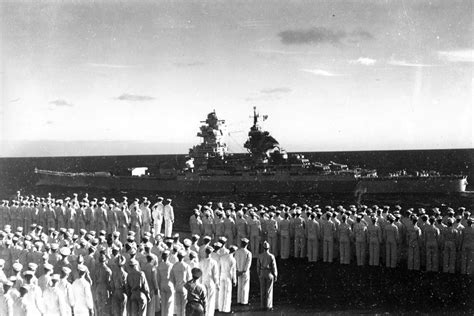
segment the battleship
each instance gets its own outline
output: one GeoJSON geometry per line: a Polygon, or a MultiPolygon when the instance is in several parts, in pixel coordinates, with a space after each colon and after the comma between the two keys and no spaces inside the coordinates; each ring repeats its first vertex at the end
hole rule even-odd
{"type": "Polygon", "coordinates": [[[127,168],[126,172],[120,171],[78,172],[79,173],[34,169],[38,177],[37,185],[59,187],[95,189],[118,191],[190,192],[211,193],[317,193],[339,193],[359,195],[366,194],[420,194],[461,193],[466,191],[467,175],[442,175],[436,171],[409,173],[405,171],[395,171],[386,175],[378,175],[376,169],[365,169],[332,162],[324,163],[311,161],[300,154],[287,152],[270,133],[262,129],[262,121],[268,117],[259,114],[254,107],[253,116],[253,123],[248,134],[248,138],[244,145],[249,153],[243,154],[231,154],[225,141],[225,120],[219,119],[215,111],[208,114],[197,135],[202,139],[201,143],[190,148],[184,164],[178,168],[167,166],[145,166],[127,168]]]}

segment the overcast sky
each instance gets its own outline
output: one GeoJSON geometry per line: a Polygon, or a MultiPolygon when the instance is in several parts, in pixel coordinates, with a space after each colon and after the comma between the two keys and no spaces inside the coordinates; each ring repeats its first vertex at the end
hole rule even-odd
{"type": "Polygon", "coordinates": [[[226,119],[230,136],[227,142],[234,151],[242,150],[254,105],[270,117],[264,124],[288,151],[306,151],[465,148],[473,148],[473,36],[472,1],[188,1],[14,1],[0,4],[1,78],[0,155],[39,155],[36,144],[54,144],[49,154],[61,155],[64,142],[81,142],[77,152],[84,155],[97,154],[186,153],[189,146],[199,141],[196,135],[201,120],[214,109],[221,118],[226,119]],[[144,142],[148,149],[122,144],[144,142]],[[171,144],[150,150],[150,143],[171,144]],[[97,144],[104,141],[105,145],[97,152],[97,144]],[[93,149],[87,147],[88,141],[95,144],[93,149]]]}

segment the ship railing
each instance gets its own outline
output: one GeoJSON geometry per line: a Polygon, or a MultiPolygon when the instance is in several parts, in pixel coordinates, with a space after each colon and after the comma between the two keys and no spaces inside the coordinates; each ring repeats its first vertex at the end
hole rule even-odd
{"type": "Polygon", "coordinates": [[[45,170],[35,168],[35,173],[40,174],[50,175],[61,176],[68,176],[72,177],[77,176],[83,176],[102,177],[107,176],[107,174],[103,173],[98,173],[84,172],[80,173],[66,172],[59,171],[45,170]]]}

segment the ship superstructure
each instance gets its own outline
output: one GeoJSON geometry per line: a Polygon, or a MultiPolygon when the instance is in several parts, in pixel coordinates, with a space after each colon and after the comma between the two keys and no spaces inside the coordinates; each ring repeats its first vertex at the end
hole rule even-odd
{"type": "Polygon", "coordinates": [[[214,109],[214,111],[208,114],[206,120],[200,122],[205,124],[200,126],[200,130],[197,134],[198,137],[203,138],[201,143],[190,148],[189,155],[188,166],[193,165],[195,170],[207,170],[216,165],[221,165],[228,154],[228,148],[224,138],[225,134],[225,121],[218,118],[214,109]]]}

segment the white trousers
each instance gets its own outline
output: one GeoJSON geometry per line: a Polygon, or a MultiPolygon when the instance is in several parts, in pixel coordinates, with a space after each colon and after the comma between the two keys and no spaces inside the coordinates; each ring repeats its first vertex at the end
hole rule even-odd
{"type": "Polygon", "coordinates": [[[160,221],[155,220],[153,226],[154,232],[154,236],[155,236],[160,233],[161,233],[162,225],[163,220],[158,220],[160,221]]]}
{"type": "Polygon", "coordinates": [[[238,283],[237,296],[237,302],[243,304],[248,304],[249,295],[250,283],[250,272],[248,271],[243,274],[237,278],[238,283]]]}
{"type": "Polygon", "coordinates": [[[164,233],[165,237],[171,237],[172,233],[173,223],[170,219],[165,219],[165,231],[164,233]]]}
{"type": "Polygon", "coordinates": [[[231,312],[232,290],[232,280],[229,278],[222,278],[220,281],[219,295],[218,300],[218,308],[219,312],[223,312],[227,313],[231,312]]]}
{"type": "Polygon", "coordinates": [[[211,280],[211,282],[204,284],[206,288],[207,293],[206,310],[205,316],[214,316],[215,312],[216,298],[216,288],[215,284],[211,280]]]}

